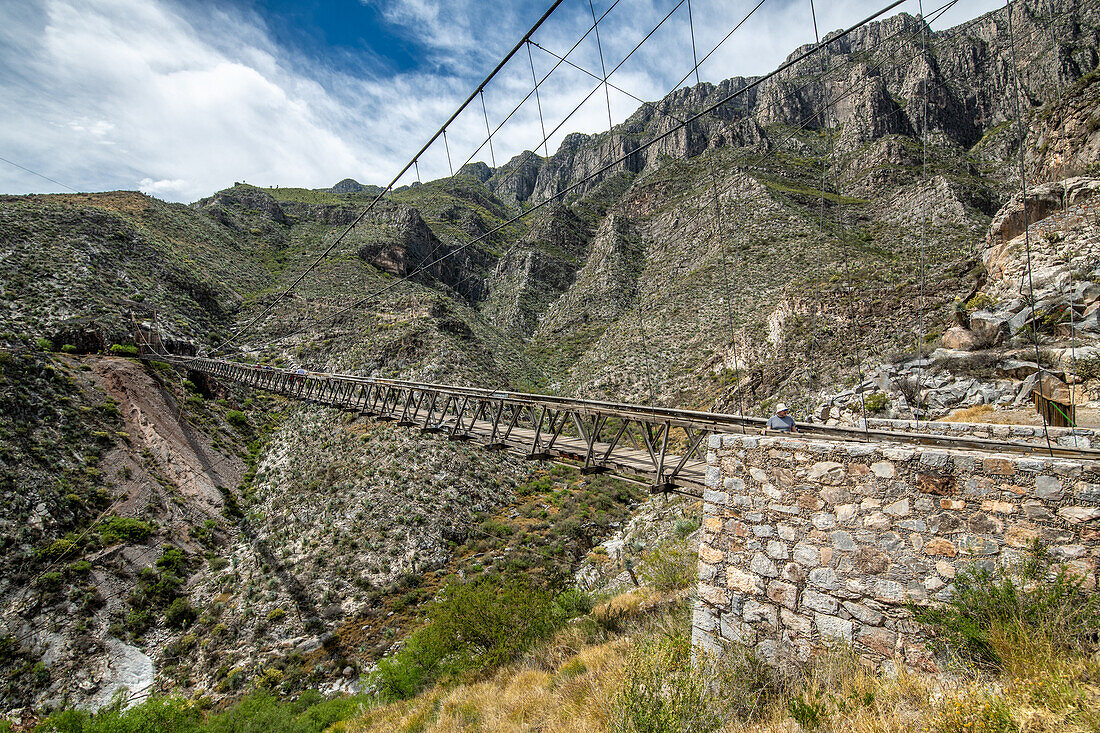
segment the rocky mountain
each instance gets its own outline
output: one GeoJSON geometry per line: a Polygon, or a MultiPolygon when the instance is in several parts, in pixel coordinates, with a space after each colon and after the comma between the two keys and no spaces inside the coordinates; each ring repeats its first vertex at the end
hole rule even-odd
{"type": "MultiPolygon", "coordinates": [[[[473,577],[509,568],[561,577],[634,512],[649,517],[636,487],[519,460],[128,360],[133,319],[155,327],[175,351],[213,350],[242,325],[270,310],[225,349],[263,363],[761,414],[779,399],[820,421],[849,422],[870,415],[940,417],[957,408],[1012,408],[1042,363],[1051,389],[1100,400],[1100,368],[1093,371],[1099,289],[1096,233],[1100,10],[1077,0],[1055,3],[1053,30],[1046,0],[1017,3],[1011,37],[1005,10],[927,36],[922,20],[904,14],[870,25],[764,83],[741,77],[686,87],[641,108],[608,133],[569,135],[553,155],[523,154],[498,167],[472,163],[454,177],[395,190],[364,214],[380,189],[348,179],[322,190],[237,185],[185,207],[133,193],[0,197],[0,383],[4,516],[1,527],[0,705],[102,703],[120,686],[226,697],[251,689],[345,688],[416,625],[417,611],[449,577],[473,577]],[[645,150],[642,143],[742,89],[742,93],[645,150]],[[341,236],[330,255],[284,300],[277,296],[341,236]],[[1012,68],[1022,68],[1023,137],[1017,124],[1012,68]],[[570,193],[519,222],[504,223],[574,185],[570,193]],[[1031,189],[1019,195],[1020,152],[1031,189]],[[619,156],[623,163],[586,179],[619,156]]],[[[630,544],[620,561],[645,553],[630,544]]]]}

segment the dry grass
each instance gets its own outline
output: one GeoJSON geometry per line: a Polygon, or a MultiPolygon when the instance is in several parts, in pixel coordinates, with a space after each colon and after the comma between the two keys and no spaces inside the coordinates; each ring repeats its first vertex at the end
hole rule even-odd
{"type": "Polygon", "coordinates": [[[1014,425],[1031,425],[1038,426],[1042,425],[1042,417],[1033,410],[998,410],[992,405],[984,404],[956,410],[938,420],[944,422],[1001,424],[1014,425]]]}
{"type": "Polygon", "coordinates": [[[488,681],[458,686],[449,690],[434,690],[412,699],[377,708],[358,720],[333,728],[348,733],[446,733],[477,730],[507,733],[533,730],[560,731],[564,733],[594,733],[607,730],[615,692],[618,687],[621,668],[629,646],[629,640],[621,639],[588,647],[568,659],[552,672],[531,669],[523,666],[506,668],[488,681]]]}

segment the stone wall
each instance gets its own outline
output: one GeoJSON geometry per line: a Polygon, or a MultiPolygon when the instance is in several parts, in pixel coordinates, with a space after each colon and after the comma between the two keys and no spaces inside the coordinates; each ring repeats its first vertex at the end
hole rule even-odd
{"type": "MultiPolygon", "coordinates": [[[[968,436],[990,439],[1045,443],[1044,426],[926,421],[921,421],[874,418],[863,419],[859,418],[856,425],[859,429],[888,430],[950,436],[968,436]]],[[[1085,448],[1090,448],[1097,440],[1097,430],[1092,428],[1070,428],[1049,426],[1047,430],[1051,441],[1058,445],[1085,448]]]]}
{"type": "Polygon", "coordinates": [[[900,661],[917,668],[934,669],[937,662],[920,627],[912,621],[907,605],[947,601],[961,569],[976,564],[992,569],[1022,561],[1035,538],[1047,544],[1057,562],[1064,563],[1094,591],[1100,554],[1100,466],[1068,460],[775,437],[724,435],[710,438],[697,600],[693,617],[693,644],[708,651],[719,651],[724,643],[743,643],[755,648],[762,658],[779,662],[805,660],[819,645],[840,638],[877,663],[900,661]]]}

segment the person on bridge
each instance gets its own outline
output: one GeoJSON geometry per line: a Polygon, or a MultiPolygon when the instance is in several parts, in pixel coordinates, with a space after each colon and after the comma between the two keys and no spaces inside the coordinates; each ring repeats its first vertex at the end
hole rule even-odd
{"type": "Polygon", "coordinates": [[[797,432],[795,421],[789,414],[787,406],[783,403],[776,404],[775,414],[768,420],[767,427],[769,431],[784,432],[797,432]]]}

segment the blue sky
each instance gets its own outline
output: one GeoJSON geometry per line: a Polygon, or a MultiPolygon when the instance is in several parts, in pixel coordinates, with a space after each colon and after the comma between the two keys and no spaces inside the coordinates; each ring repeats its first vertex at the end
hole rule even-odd
{"type": "MultiPolygon", "coordinates": [[[[169,201],[192,201],[241,180],[262,185],[325,187],[345,177],[385,184],[548,6],[550,0],[511,2],[464,0],[0,0],[0,118],[0,157],[79,190],[139,189],[169,201]]],[[[770,0],[700,69],[704,81],[770,71],[800,44],[814,41],[807,0],[770,0]]],[[[691,44],[685,3],[612,79],[642,99],[659,100],[691,67],[691,44]]],[[[600,23],[600,39],[609,69],[679,0],[620,0],[600,23]]],[[[754,3],[737,0],[691,0],[698,52],[709,51],[754,3]]],[[[526,53],[520,53],[485,91],[486,107],[494,127],[531,89],[531,70],[526,53]]],[[[540,44],[563,54],[592,23],[589,0],[566,0],[534,37],[540,44]]],[[[563,67],[539,91],[548,128],[557,124],[595,86],[589,77],[563,67]]],[[[497,163],[538,144],[542,134],[537,109],[530,100],[493,140],[497,163]]],[[[448,136],[455,167],[470,156],[484,137],[485,121],[479,104],[458,119],[448,136]]],[[[878,9],[884,0],[818,2],[818,20],[823,33],[847,26],[878,9]]],[[[606,101],[600,91],[550,139],[551,153],[568,131],[597,132],[607,127],[606,101]]],[[[0,193],[57,192],[66,188],[0,161],[0,193]]],[[[1003,4],[992,0],[963,0],[935,26],[947,28],[1003,4]]],[[[441,143],[423,157],[420,167],[424,179],[446,175],[449,166],[441,143]]],[[[570,58],[588,69],[600,71],[599,50],[591,33],[570,58]]],[[[620,122],[639,105],[627,96],[611,90],[612,116],[620,122]]],[[[550,68],[551,59],[535,49],[534,63],[540,75],[550,68]]],[[[591,0],[601,16],[615,0],[591,0]]],[[[911,0],[895,11],[917,13],[917,0],[911,0]]],[[[475,157],[490,163],[488,149],[475,157]]]]}

